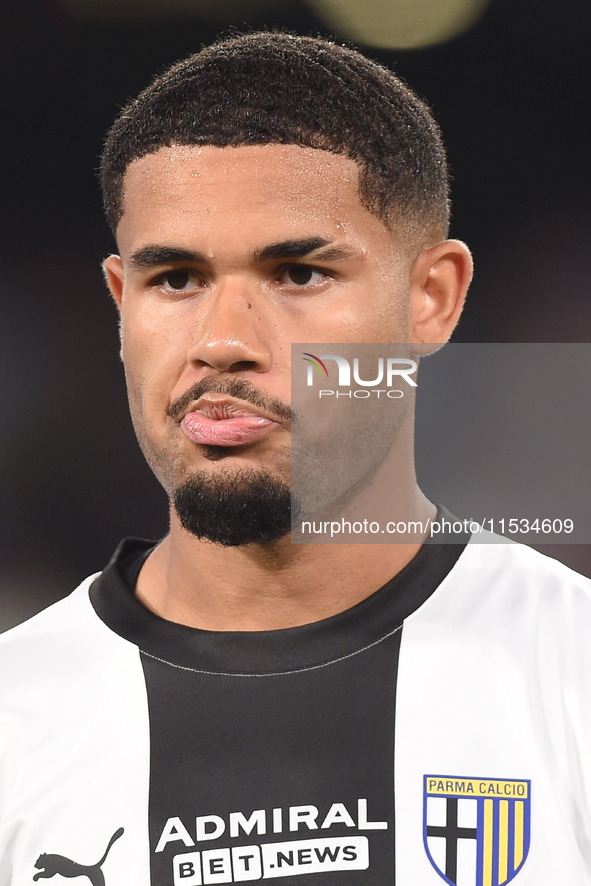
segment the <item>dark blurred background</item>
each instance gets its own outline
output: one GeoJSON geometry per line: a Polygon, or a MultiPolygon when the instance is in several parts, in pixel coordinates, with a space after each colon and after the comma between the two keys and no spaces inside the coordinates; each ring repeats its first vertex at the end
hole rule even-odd
{"type": "MultiPolygon", "coordinates": [[[[7,0],[0,11],[1,122],[0,357],[0,630],[16,623],[72,589],[87,574],[103,567],[122,535],[160,536],[167,526],[165,497],[138,452],[128,416],[122,370],[118,359],[117,316],[101,281],[100,260],[115,247],[102,217],[96,172],[103,136],[122,104],[149,83],[154,74],[231,29],[279,27],[351,41],[372,57],[392,68],[431,104],[444,132],[454,176],[453,235],[466,240],[474,252],[477,276],[455,340],[459,342],[591,342],[591,198],[589,109],[591,105],[591,2],[583,0],[245,0],[7,0]]],[[[591,575],[590,546],[553,546],[549,552],[591,575]]]]}

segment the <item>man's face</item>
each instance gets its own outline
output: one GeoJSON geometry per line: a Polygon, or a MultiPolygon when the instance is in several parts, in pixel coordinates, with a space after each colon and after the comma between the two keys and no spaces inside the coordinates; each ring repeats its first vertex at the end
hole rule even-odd
{"type": "Polygon", "coordinates": [[[133,162],[125,174],[124,212],[117,232],[121,258],[110,256],[104,268],[121,313],[122,347],[133,422],[146,458],[170,496],[192,476],[228,479],[258,475],[289,484],[290,343],[295,342],[408,342],[409,257],[383,223],[359,203],[357,165],[347,157],[295,146],[268,145],[231,148],[172,146],[133,162]]]}

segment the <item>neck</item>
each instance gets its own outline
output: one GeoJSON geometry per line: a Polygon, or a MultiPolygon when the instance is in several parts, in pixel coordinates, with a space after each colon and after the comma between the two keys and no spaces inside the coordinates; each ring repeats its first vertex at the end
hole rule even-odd
{"type": "MultiPolygon", "coordinates": [[[[201,629],[221,631],[261,631],[292,627],[327,618],[353,606],[374,592],[404,568],[421,548],[421,541],[404,544],[292,544],[288,536],[272,544],[229,548],[191,537],[181,526],[172,512],[170,533],[152,553],[141,570],[136,589],[137,596],[147,607],[165,619],[201,629]]],[[[435,508],[424,496],[415,484],[405,510],[406,518],[426,523],[435,517],[435,508]]]]}

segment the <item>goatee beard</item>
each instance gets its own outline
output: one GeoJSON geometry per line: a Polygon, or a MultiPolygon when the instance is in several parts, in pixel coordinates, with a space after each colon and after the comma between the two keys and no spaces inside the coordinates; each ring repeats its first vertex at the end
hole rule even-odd
{"type": "Polygon", "coordinates": [[[277,541],[291,531],[291,489],[266,470],[243,469],[229,473],[214,475],[205,471],[195,472],[181,485],[174,490],[173,505],[183,528],[199,539],[204,539],[228,547],[277,541]]]}

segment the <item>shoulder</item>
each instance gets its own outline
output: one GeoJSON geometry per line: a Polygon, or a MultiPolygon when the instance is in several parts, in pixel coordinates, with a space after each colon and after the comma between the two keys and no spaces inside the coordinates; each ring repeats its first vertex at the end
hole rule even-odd
{"type": "Polygon", "coordinates": [[[496,538],[485,544],[470,542],[437,590],[405,623],[402,640],[407,658],[406,667],[413,681],[424,679],[439,687],[442,697],[458,696],[457,687],[463,687],[466,698],[473,692],[475,706],[501,699],[520,696],[519,706],[532,711],[549,730],[552,720],[559,729],[566,723],[585,741],[591,741],[591,642],[591,581],[553,559],[523,545],[496,538]]]}
{"type": "Polygon", "coordinates": [[[103,728],[103,721],[115,711],[133,707],[141,680],[138,648],[111,631],[95,612],[89,597],[89,589],[96,576],[90,576],[70,595],[22,624],[0,636],[0,797],[10,773],[21,772],[26,760],[59,748],[68,729],[82,729],[103,728]]]}
{"type": "Polygon", "coordinates": [[[0,635],[0,714],[8,709],[15,713],[20,708],[43,707],[60,693],[66,693],[68,688],[80,675],[97,666],[109,655],[109,651],[125,643],[106,626],[95,613],[89,598],[89,590],[97,575],[92,575],[68,596],[49,607],[32,618],[0,635]]]}
{"type": "Polygon", "coordinates": [[[577,649],[586,659],[590,658],[591,646],[586,639],[591,633],[591,580],[575,572],[560,562],[529,547],[492,535],[481,543],[473,540],[469,543],[453,568],[427,603],[423,612],[417,611],[419,619],[441,627],[444,623],[455,638],[464,634],[486,643],[507,641],[512,644],[525,643],[532,649],[537,644],[542,644],[548,654],[551,648],[568,657],[577,656],[577,649]]]}
{"type": "Polygon", "coordinates": [[[591,580],[577,573],[557,560],[527,546],[485,532],[481,541],[479,536],[473,538],[458,561],[458,574],[476,583],[527,596],[538,602],[542,600],[549,602],[554,598],[563,601],[570,596],[580,597],[582,601],[591,599],[591,580]]]}
{"type": "Polygon", "coordinates": [[[88,593],[90,587],[97,575],[91,575],[70,594],[24,622],[0,635],[0,668],[4,662],[22,655],[35,659],[50,646],[52,647],[67,636],[75,637],[79,631],[86,629],[92,624],[93,618],[88,593]]]}

